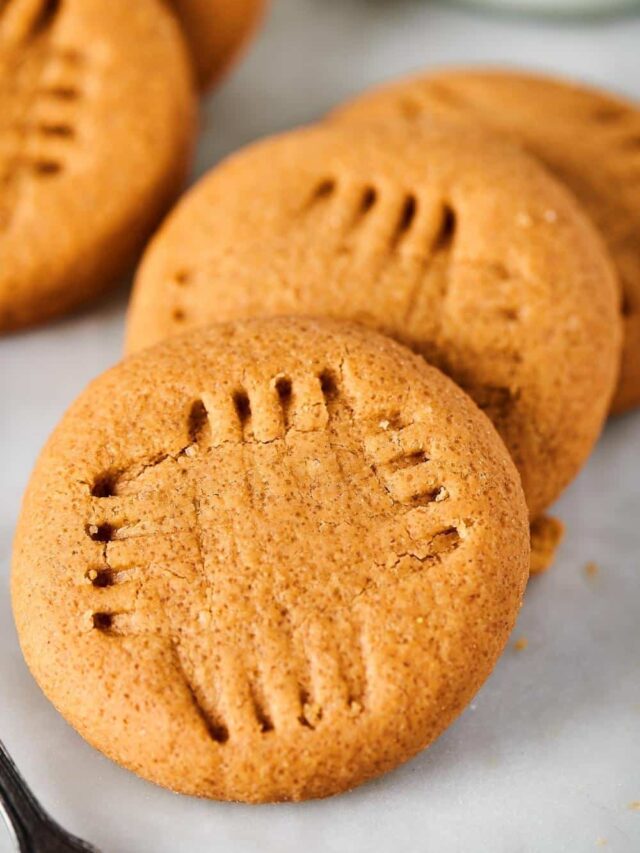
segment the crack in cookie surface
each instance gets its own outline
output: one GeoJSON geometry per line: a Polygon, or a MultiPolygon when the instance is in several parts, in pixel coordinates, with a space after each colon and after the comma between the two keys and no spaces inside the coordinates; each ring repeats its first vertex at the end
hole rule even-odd
{"type": "Polygon", "coordinates": [[[107,477],[101,471],[93,481],[87,535],[103,547],[103,564],[89,570],[95,594],[90,627],[116,639],[131,633],[160,632],[174,647],[183,677],[211,736],[222,744],[248,728],[266,735],[296,723],[314,728],[331,720],[331,711],[366,713],[369,670],[361,613],[371,592],[414,571],[426,571],[430,562],[443,559],[462,544],[462,535],[446,512],[446,486],[427,456],[425,426],[404,413],[400,430],[388,427],[401,421],[396,413],[364,424],[338,366],[314,374],[290,376],[278,372],[267,384],[246,382],[224,398],[206,391],[191,404],[184,432],[192,441],[177,453],[164,453],[153,462],[137,461],[107,477]],[[173,560],[172,543],[179,539],[190,554],[191,577],[142,562],[148,538],[166,542],[160,550],[168,564],[173,560]],[[309,598],[295,573],[306,573],[314,563],[332,591],[320,601],[309,598]],[[221,648],[229,645],[238,625],[250,627],[240,645],[232,672],[213,664],[221,648]],[[279,649],[284,668],[276,674],[260,659],[263,643],[279,649]],[[360,541],[363,552],[348,569],[341,565],[341,553],[360,541]],[[124,610],[121,584],[136,587],[133,609],[124,610]],[[165,589],[167,583],[185,585],[177,607],[165,589]],[[274,532],[291,505],[297,508],[290,527],[274,532]],[[141,543],[135,567],[120,555],[122,544],[129,555],[141,543]],[[162,606],[150,619],[143,602],[146,596],[162,606]],[[331,527],[333,533],[318,540],[319,526],[331,527]],[[264,538],[279,557],[262,553],[264,538]],[[326,503],[328,483],[333,502],[326,503]]]}
{"type": "Polygon", "coordinates": [[[360,327],[309,320],[283,319],[225,326],[177,340],[122,363],[92,385],[72,409],[47,448],[30,489],[16,543],[14,598],[21,641],[38,681],[72,724],[101,749],[148,778],[186,792],[252,801],[319,796],[341,790],[388,769],[431,742],[461,709],[491,669],[518,611],[528,568],[528,522],[517,474],[489,422],[454,384],[401,346],[360,327]]]}

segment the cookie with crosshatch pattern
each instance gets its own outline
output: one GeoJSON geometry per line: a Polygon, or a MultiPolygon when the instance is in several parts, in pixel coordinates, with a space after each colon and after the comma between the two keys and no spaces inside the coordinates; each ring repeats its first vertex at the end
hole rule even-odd
{"type": "Polygon", "coordinates": [[[63,313],[101,292],[128,269],[179,189],[187,169],[193,132],[195,103],[188,57],[175,17],[157,0],[4,0],[0,8],[0,332],[26,326],[63,313]]]}
{"type": "Polygon", "coordinates": [[[327,321],[274,319],[218,326],[171,340],[128,359],[93,382],[69,411],[44,450],[28,488],[17,533],[12,582],[14,614],[25,658],[45,694],[88,741],[128,768],[174,790],[216,798],[252,801],[311,798],[337,793],[392,768],[426,746],[456,717],[491,671],[517,616],[529,568],[528,518],[518,474],[489,420],[448,378],[403,347],[364,328],[327,321]]]}
{"type": "Polygon", "coordinates": [[[426,115],[455,116],[467,118],[505,134],[535,155],[572,190],[603,234],[616,266],[622,288],[622,309],[624,324],[624,343],[621,373],[612,405],[613,413],[622,412],[640,405],[640,104],[612,93],[574,81],[522,71],[492,67],[436,69],[412,78],[398,80],[368,91],[337,109],[332,119],[357,124],[375,121],[400,121],[408,125],[419,123],[426,115]]]}
{"type": "Polygon", "coordinates": [[[516,461],[533,519],[552,503],[585,462],[602,427],[616,383],[620,353],[621,324],[614,272],[599,236],[569,193],[534,160],[499,138],[479,130],[436,120],[409,129],[401,124],[365,128],[330,124],[303,129],[251,145],[211,172],[182,200],[152,241],[137,276],[128,323],[128,347],[130,351],[205,323],[263,314],[311,314],[358,321],[399,339],[452,377],[489,414],[516,461]]]}

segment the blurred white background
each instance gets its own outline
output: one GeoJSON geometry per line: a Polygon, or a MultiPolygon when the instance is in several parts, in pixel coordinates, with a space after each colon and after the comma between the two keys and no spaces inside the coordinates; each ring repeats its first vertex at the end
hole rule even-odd
{"type": "MultiPolygon", "coordinates": [[[[384,853],[553,853],[603,850],[625,853],[640,851],[640,778],[640,411],[610,423],[593,459],[556,508],[569,527],[556,567],[532,583],[514,640],[527,637],[527,649],[508,648],[494,675],[462,718],[427,752],[399,770],[342,798],[299,805],[252,807],[204,802],[178,797],[131,776],[91,749],[65,724],[39,692],[22,662],[11,618],[8,589],[11,542],[21,495],[39,448],[66,407],[90,378],[119,358],[126,287],[102,303],[48,327],[0,340],[0,445],[3,451],[0,501],[0,734],[43,803],[65,826],[97,844],[106,853],[255,853],[384,853]],[[591,579],[584,568],[591,560],[601,567],[591,579]]],[[[439,63],[503,62],[569,74],[640,98],[640,17],[633,15],[577,21],[538,21],[420,0],[276,0],[264,31],[246,59],[206,105],[195,173],[201,174],[224,155],[252,139],[316,118],[342,99],[383,78],[439,63]]],[[[0,828],[0,853],[12,849],[0,828]]]]}

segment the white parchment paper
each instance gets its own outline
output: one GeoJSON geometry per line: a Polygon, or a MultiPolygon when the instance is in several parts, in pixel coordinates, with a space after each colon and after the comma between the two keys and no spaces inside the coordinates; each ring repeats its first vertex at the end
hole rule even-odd
{"type": "MultiPolygon", "coordinates": [[[[0,340],[0,734],[43,803],[66,827],[94,842],[106,853],[255,853],[414,853],[581,853],[600,849],[622,853],[640,852],[640,812],[630,806],[640,799],[640,411],[610,423],[590,463],[556,507],[569,529],[555,568],[531,584],[514,640],[487,684],[461,719],[428,751],[387,777],[333,800],[296,805],[253,807],[197,801],[170,794],[120,769],[83,742],[44,699],[22,662],[11,618],[8,589],[11,542],[20,499],[38,450],[68,404],[92,377],[119,358],[126,293],[125,288],[89,310],[45,328],[0,340]],[[593,578],[584,569],[590,561],[600,568],[593,578]],[[513,643],[525,636],[527,648],[517,652],[513,643]]],[[[245,62],[206,105],[196,173],[202,173],[226,153],[255,138],[315,118],[343,98],[376,81],[434,63],[485,61],[515,63],[579,76],[640,98],[640,18],[631,16],[596,22],[553,24],[499,16],[416,0],[277,0],[265,30],[245,62]]],[[[0,853],[12,848],[0,828],[0,853]]]]}

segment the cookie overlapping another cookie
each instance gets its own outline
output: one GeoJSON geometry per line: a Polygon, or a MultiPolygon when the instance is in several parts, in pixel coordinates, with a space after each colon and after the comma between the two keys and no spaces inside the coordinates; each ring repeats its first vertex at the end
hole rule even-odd
{"type": "Polygon", "coordinates": [[[201,89],[207,89],[214,85],[229,68],[250,38],[265,10],[266,0],[169,0],[177,15],[186,35],[194,62],[198,84],[201,89]]]}
{"type": "Polygon", "coordinates": [[[318,320],[278,319],[223,325],[171,340],[128,359],[93,382],[66,415],[43,451],[28,489],[17,533],[12,582],[14,613],[25,658],[45,694],[87,740],[126,767],[173,790],[210,797],[255,802],[325,796],[342,791],[395,766],[428,744],[455,718],[489,674],[514,625],[529,571],[529,521],[518,473],[490,421],[454,383],[405,348],[364,328],[318,320]]]}
{"type": "Polygon", "coordinates": [[[433,118],[411,128],[399,123],[353,126],[335,123],[306,128],[258,143],[231,157],[197,184],[172,213],[149,247],[138,273],[129,314],[127,342],[130,351],[211,322],[263,314],[314,314],[352,320],[371,326],[407,344],[458,382],[491,417],[520,470],[532,520],[553,502],[586,461],[605,421],[618,376],[621,333],[617,281],[602,239],[571,194],[534,159],[492,133],[456,122],[433,118]]]}
{"type": "Polygon", "coordinates": [[[621,305],[624,322],[624,345],[619,384],[611,407],[615,414],[640,405],[640,105],[615,95],[580,83],[532,73],[483,67],[463,69],[442,69],[368,91],[335,111],[331,119],[356,124],[366,124],[372,121],[398,121],[410,126],[421,122],[426,115],[464,118],[499,132],[521,145],[537,157],[572,190],[602,233],[617,269],[622,290],[621,305]]]}

